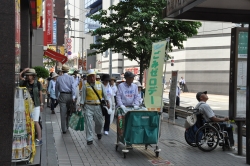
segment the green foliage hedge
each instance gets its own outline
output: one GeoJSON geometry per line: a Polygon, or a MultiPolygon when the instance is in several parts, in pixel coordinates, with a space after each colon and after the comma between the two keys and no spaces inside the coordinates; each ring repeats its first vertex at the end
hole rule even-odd
{"type": "Polygon", "coordinates": [[[45,78],[49,77],[49,71],[42,66],[37,66],[32,68],[36,69],[35,70],[37,74],[37,77],[40,78],[45,78]]]}

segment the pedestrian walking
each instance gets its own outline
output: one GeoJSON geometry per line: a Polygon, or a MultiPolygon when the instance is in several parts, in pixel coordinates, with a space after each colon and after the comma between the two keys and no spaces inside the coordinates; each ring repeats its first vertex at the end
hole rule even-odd
{"type": "Polygon", "coordinates": [[[128,71],[126,73],[125,71],[124,77],[126,81],[121,83],[118,85],[117,98],[117,105],[121,107],[124,110],[126,110],[126,107],[134,107],[134,109],[138,109],[140,104],[139,105],[138,92],[138,88],[136,84],[133,84],[133,81],[135,76],[132,72],[128,71]]]}
{"type": "Polygon", "coordinates": [[[49,104],[51,103],[50,98],[50,94],[48,92],[49,84],[52,78],[51,79],[52,75],[53,72],[51,72],[49,77],[47,79],[47,107],[48,107],[52,106],[49,104]]]}
{"type": "Polygon", "coordinates": [[[117,104],[116,100],[117,88],[116,83],[116,79],[113,77],[111,77],[110,81],[110,85],[113,91],[114,96],[115,104],[117,104]]]}
{"type": "Polygon", "coordinates": [[[54,108],[56,108],[58,104],[57,98],[55,93],[55,89],[58,75],[56,73],[52,73],[51,80],[49,83],[48,92],[49,96],[50,94],[51,104],[51,108],[50,106],[51,110],[51,114],[55,114],[54,108]]]}
{"type": "Polygon", "coordinates": [[[68,128],[68,120],[69,118],[67,114],[68,111],[71,103],[75,101],[75,95],[76,97],[75,90],[74,78],[72,76],[68,75],[69,69],[70,68],[66,65],[63,65],[62,68],[63,75],[57,78],[56,88],[55,89],[55,93],[59,103],[60,107],[61,126],[62,133],[65,134],[68,128]],[[60,96],[59,94],[60,92],[60,96]]]}
{"type": "Polygon", "coordinates": [[[179,79],[179,84],[181,89],[183,92],[184,93],[185,88],[185,84],[186,84],[185,80],[182,76],[180,80],[179,79]]]}
{"type": "MultiPolygon", "coordinates": [[[[176,92],[176,106],[180,106],[180,93],[181,91],[179,86],[178,85],[177,83],[176,92]]],[[[175,113],[175,119],[177,119],[177,115],[175,113]]]]}
{"type": "Polygon", "coordinates": [[[138,81],[134,83],[137,85],[138,89],[138,100],[140,105],[142,105],[144,97],[144,93],[142,91],[142,86],[140,82],[138,81]]]}
{"type": "Polygon", "coordinates": [[[27,88],[29,92],[34,104],[34,108],[32,113],[31,116],[33,120],[35,123],[35,129],[37,134],[36,145],[37,146],[43,145],[42,144],[42,136],[41,127],[39,123],[40,112],[43,111],[44,106],[42,92],[42,86],[41,84],[36,78],[37,73],[36,73],[35,69],[30,68],[26,68],[21,72],[20,73],[20,86],[23,86],[27,88]],[[23,72],[26,77],[26,79],[25,80],[22,76],[23,72]]]}
{"type": "Polygon", "coordinates": [[[102,78],[102,82],[104,86],[104,90],[105,90],[107,97],[108,102],[109,100],[110,107],[108,111],[108,114],[105,115],[104,132],[105,135],[108,135],[109,133],[110,124],[113,122],[115,106],[114,97],[114,93],[110,85],[109,86],[110,76],[109,74],[103,74],[102,78]]]}
{"type": "Polygon", "coordinates": [[[100,75],[96,75],[96,81],[100,81],[101,80],[100,75]]]}
{"type": "Polygon", "coordinates": [[[89,145],[93,144],[93,120],[95,123],[95,133],[96,133],[99,140],[102,138],[102,131],[104,124],[104,120],[100,104],[99,96],[101,100],[103,97],[107,104],[107,107],[110,108],[110,105],[108,99],[107,101],[107,96],[103,85],[100,81],[96,81],[96,74],[94,70],[90,69],[87,74],[87,82],[82,87],[81,99],[80,103],[83,111],[84,112],[85,122],[86,135],[87,141],[87,145],[89,145]]]}

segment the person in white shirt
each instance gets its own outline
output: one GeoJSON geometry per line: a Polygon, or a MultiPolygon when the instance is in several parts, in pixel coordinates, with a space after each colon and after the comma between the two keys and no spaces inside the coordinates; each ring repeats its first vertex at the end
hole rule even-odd
{"type": "Polygon", "coordinates": [[[115,109],[114,94],[112,89],[110,85],[109,86],[110,76],[109,74],[103,74],[102,79],[102,84],[104,85],[104,89],[106,93],[107,97],[108,102],[109,100],[110,106],[110,107],[108,111],[108,114],[105,115],[104,132],[105,135],[108,135],[109,133],[110,124],[113,122],[114,115],[114,111],[113,110],[115,109]],[[112,118],[111,120],[111,116],[112,114],[112,118]]]}
{"type": "Polygon", "coordinates": [[[114,94],[115,104],[116,102],[116,96],[117,92],[116,79],[113,77],[111,77],[110,81],[110,85],[114,93],[114,94]]]}
{"type": "Polygon", "coordinates": [[[179,79],[179,84],[182,91],[184,92],[185,88],[185,80],[182,76],[180,80],[179,79]]]}

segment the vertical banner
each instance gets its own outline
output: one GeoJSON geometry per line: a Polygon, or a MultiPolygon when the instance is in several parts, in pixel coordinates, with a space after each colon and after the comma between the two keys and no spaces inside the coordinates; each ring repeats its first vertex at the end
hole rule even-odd
{"type": "Polygon", "coordinates": [[[15,0],[15,82],[17,87],[19,83],[18,79],[19,80],[20,64],[21,47],[20,32],[21,28],[20,21],[20,0],[15,0]]]}
{"type": "MultiPolygon", "coordinates": [[[[54,18],[53,23],[53,44],[57,44],[57,22],[56,18],[54,18]]],[[[57,48],[56,51],[57,53],[57,48]]]]}
{"type": "Polygon", "coordinates": [[[160,41],[162,42],[153,43],[152,48],[152,53],[150,63],[150,65],[147,71],[148,71],[148,74],[146,82],[145,100],[145,104],[149,111],[161,111],[162,101],[162,94],[163,88],[162,83],[163,67],[165,56],[166,45],[167,41],[160,41]]]}
{"type": "Polygon", "coordinates": [[[176,91],[178,80],[177,82],[178,76],[178,71],[172,71],[171,82],[170,92],[169,99],[169,110],[168,108],[169,120],[170,120],[174,122],[175,120],[175,115],[176,99],[176,91]]]}
{"type": "Polygon", "coordinates": [[[42,6],[42,0],[36,0],[37,14],[37,27],[40,27],[41,26],[41,22],[42,10],[43,9],[42,6]]]}
{"type": "Polygon", "coordinates": [[[53,42],[53,0],[47,0],[45,1],[46,3],[46,11],[45,9],[46,17],[46,30],[47,40],[47,44],[52,44],[53,42]]]}

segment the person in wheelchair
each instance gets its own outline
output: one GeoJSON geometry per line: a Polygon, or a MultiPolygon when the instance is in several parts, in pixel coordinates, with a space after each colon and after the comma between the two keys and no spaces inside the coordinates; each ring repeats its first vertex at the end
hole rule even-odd
{"type": "Polygon", "coordinates": [[[209,99],[207,95],[207,91],[203,91],[205,92],[198,92],[196,95],[196,99],[200,102],[196,105],[195,109],[199,108],[203,117],[206,123],[207,122],[218,122],[219,125],[222,130],[227,131],[229,139],[230,145],[227,145],[231,147],[234,146],[234,140],[233,136],[232,125],[229,126],[231,127],[227,127],[227,124],[221,122],[229,121],[229,118],[227,117],[222,118],[216,117],[213,111],[210,106],[206,103],[208,99],[209,99]]]}

